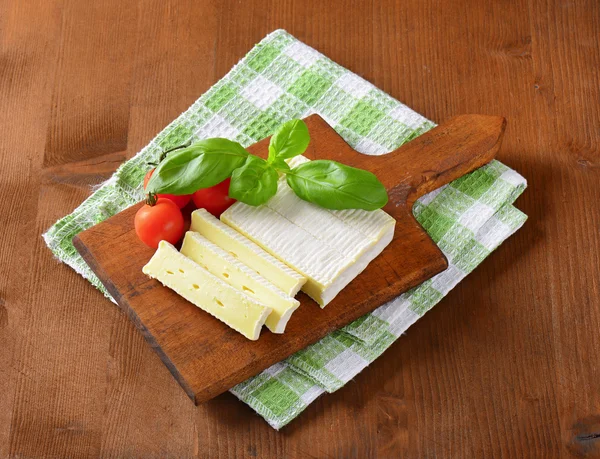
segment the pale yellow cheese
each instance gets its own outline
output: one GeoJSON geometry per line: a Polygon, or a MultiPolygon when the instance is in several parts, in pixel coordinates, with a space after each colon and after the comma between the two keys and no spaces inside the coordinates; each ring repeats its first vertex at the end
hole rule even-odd
{"type": "Polygon", "coordinates": [[[199,233],[210,241],[231,254],[291,297],[295,296],[306,281],[305,277],[289,267],[268,253],[256,244],[216,218],[204,209],[198,209],[192,213],[191,230],[199,233]]]}
{"type": "Polygon", "coordinates": [[[157,250],[151,259],[142,269],[145,274],[159,281],[176,292],[191,303],[212,315],[251,340],[257,340],[260,334],[261,329],[272,309],[268,307],[226,283],[190,259],[181,254],[172,245],[165,241],[161,241],[157,250]]]}
{"type": "Polygon", "coordinates": [[[181,253],[194,261],[225,282],[243,292],[257,301],[273,309],[264,324],[274,333],[283,333],[292,314],[300,304],[297,300],[288,295],[227,252],[211,242],[199,233],[188,231],[185,236],[181,250],[181,253]]]}

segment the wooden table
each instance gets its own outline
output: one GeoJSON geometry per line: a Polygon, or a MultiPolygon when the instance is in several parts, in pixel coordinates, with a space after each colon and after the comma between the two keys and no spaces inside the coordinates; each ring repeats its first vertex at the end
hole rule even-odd
{"type": "Polygon", "coordinates": [[[358,2],[340,1],[323,8],[319,2],[239,1],[4,0],[0,5],[0,230],[0,457],[150,456],[155,457],[541,457],[600,456],[600,10],[597,0],[575,2],[450,0],[443,8],[434,0],[358,2]],[[103,180],[213,84],[264,35],[280,26],[436,122],[461,113],[503,114],[510,122],[499,158],[529,179],[529,188],[516,205],[530,216],[527,224],[355,380],[336,393],[322,397],[279,434],[229,393],[196,408],[126,317],[68,267],[55,262],[39,235],[89,195],[91,186],[103,180]]]}

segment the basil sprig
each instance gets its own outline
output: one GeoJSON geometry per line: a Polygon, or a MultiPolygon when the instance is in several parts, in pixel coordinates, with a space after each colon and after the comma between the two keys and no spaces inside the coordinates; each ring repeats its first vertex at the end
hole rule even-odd
{"type": "Polygon", "coordinates": [[[168,155],[157,168],[147,186],[148,192],[174,195],[191,194],[199,189],[213,186],[231,176],[229,196],[248,205],[256,206],[266,203],[277,191],[279,174],[285,174],[287,183],[301,199],[329,209],[355,209],[374,210],[382,207],[387,203],[388,197],[384,186],[373,173],[327,160],[316,160],[304,163],[291,169],[285,160],[303,154],[311,139],[306,125],[302,120],[294,119],[283,124],[271,138],[266,161],[247,152],[239,143],[220,138],[206,139],[168,155]]]}

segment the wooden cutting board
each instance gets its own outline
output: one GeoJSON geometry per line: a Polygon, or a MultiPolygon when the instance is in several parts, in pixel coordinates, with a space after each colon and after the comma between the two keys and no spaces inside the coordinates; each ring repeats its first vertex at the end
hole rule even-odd
{"type": "MultiPolygon", "coordinates": [[[[465,115],[453,118],[389,154],[382,156],[367,156],[354,151],[318,114],[305,118],[311,137],[311,142],[305,154],[309,159],[332,159],[374,172],[386,187],[390,198],[385,210],[397,220],[394,240],[380,255],[323,310],[303,292],[297,295],[301,305],[291,318],[284,334],[273,334],[264,328],[258,341],[250,341],[154,280],[142,275],[142,269],[154,252],[138,240],[134,230],[134,215],[142,203],[133,206],[76,236],[73,241],[76,248],[122,308],[139,329],[195,404],[214,397],[337,329],[351,322],[447,268],[447,259],[412,216],[411,208],[417,198],[489,162],[499,150],[506,122],[501,116],[465,115]]],[[[265,139],[248,148],[253,153],[266,158],[269,139],[265,139]]]]}

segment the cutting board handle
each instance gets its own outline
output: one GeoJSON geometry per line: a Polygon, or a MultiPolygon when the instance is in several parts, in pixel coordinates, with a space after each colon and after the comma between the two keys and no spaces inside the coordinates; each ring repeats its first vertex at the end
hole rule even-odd
{"type": "Polygon", "coordinates": [[[420,176],[414,175],[412,186],[414,190],[408,197],[409,205],[420,197],[490,162],[496,155],[501,145],[506,125],[506,119],[500,116],[478,115],[460,115],[452,118],[406,145],[406,148],[396,149],[397,154],[412,158],[415,169],[422,171],[420,176]]]}
{"type": "MultiPolygon", "coordinates": [[[[375,174],[388,190],[389,202],[385,209],[395,215],[396,209],[408,207],[410,209],[416,199],[484,165],[492,160],[500,148],[506,124],[504,117],[476,114],[455,116],[390,153],[378,156],[374,156],[362,154],[352,148],[318,115],[314,114],[304,120],[310,125],[311,141],[305,155],[312,159],[332,159],[371,171],[375,174]]],[[[252,154],[266,155],[268,138],[250,147],[252,154]]]]}
{"type": "Polygon", "coordinates": [[[397,205],[405,204],[411,207],[416,199],[484,165],[492,160],[500,148],[507,120],[499,116],[477,115],[459,115],[448,120],[387,155],[382,156],[371,169],[382,181],[388,190],[391,202],[397,205]],[[389,171],[399,171],[405,177],[401,177],[389,171]]]}

